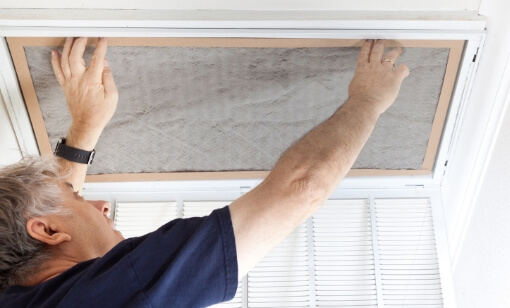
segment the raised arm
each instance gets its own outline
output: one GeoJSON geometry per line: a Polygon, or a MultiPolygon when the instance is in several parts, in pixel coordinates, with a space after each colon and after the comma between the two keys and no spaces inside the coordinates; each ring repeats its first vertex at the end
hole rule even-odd
{"type": "MultiPolygon", "coordinates": [[[[107,46],[107,38],[99,38],[92,58],[88,68],[83,59],[83,55],[87,42],[87,38],[66,38],[61,57],[56,50],[52,50],[52,65],[57,79],[65,94],[72,119],[72,123],[68,131],[65,145],[87,151],[93,150],[105,126],[114,114],[118,100],[118,92],[108,63],[105,57],[107,46]]],[[[65,172],[69,173],[67,180],[74,186],[75,191],[81,191],[85,178],[88,165],[72,162],[59,157],[59,162],[65,172]]]]}
{"type": "Polygon", "coordinates": [[[396,99],[403,79],[408,76],[410,70],[403,64],[394,69],[394,64],[401,53],[401,49],[393,49],[383,59],[384,49],[384,41],[375,41],[369,40],[363,44],[359,57],[355,75],[349,87],[349,98],[330,118],[307,134],[299,141],[285,152],[273,170],[261,184],[231,204],[230,209],[236,242],[239,272],[239,277],[243,276],[253,267],[273,248],[318,209],[335,189],[351,167],[372,131],[380,114],[384,112],[396,99]]]}

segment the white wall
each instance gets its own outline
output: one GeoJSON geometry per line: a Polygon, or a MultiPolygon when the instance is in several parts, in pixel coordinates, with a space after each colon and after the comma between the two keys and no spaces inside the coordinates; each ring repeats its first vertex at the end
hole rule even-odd
{"type": "MultiPolygon", "coordinates": [[[[510,293],[507,288],[510,284],[510,220],[510,145],[510,108],[506,114],[491,155],[487,157],[479,157],[479,163],[486,166],[486,172],[479,174],[482,181],[481,186],[468,186],[468,191],[464,190],[473,170],[464,167],[463,163],[479,154],[477,147],[472,145],[477,143],[466,132],[486,129],[476,122],[477,118],[488,116],[477,111],[477,106],[494,102],[508,104],[510,83],[510,22],[507,13],[510,9],[510,2],[503,0],[482,0],[479,13],[488,17],[486,42],[470,100],[472,112],[467,115],[467,119],[474,127],[463,129],[464,133],[458,145],[458,150],[449,167],[456,171],[454,175],[448,173],[443,187],[445,215],[448,223],[452,262],[453,276],[458,307],[510,307],[510,293]]],[[[489,126],[497,127],[500,110],[493,110],[491,115],[492,121],[489,126]]]]}
{"type": "Polygon", "coordinates": [[[10,164],[16,162],[21,158],[21,154],[19,148],[7,111],[3,100],[0,94],[0,166],[10,164]]]}
{"type": "Polygon", "coordinates": [[[466,308],[485,307],[497,308],[510,307],[510,209],[510,140],[509,136],[510,128],[510,112],[507,112],[503,126],[495,148],[494,154],[491,158],[487,174],[483,183],[468,229],[464,243],[459,253],[459,257],[453,273],[454,282],[458,307],[466,308]]]}
{"type": "MultiPolygon", "coordinates": [[[[459,233],[460,226],[454,226],[454,240],[462,244],[453,254],[453,275],[458,307],[510,307],[510,293],[507,289],[510,285],[510,147],[510,109],[507,109],[491,156],[487,158],[487,168],[478,196],[474,201],[472,211],[469,206],[471,200],[465,200],[458,205],[456,213],[452,214],[454,218],[461,218],[462,209],[468,212],[468,220],[464,221],[461,219],[460,223],[468,222],[467,227],[459,233]]],[[[510,10],[510,2],[503,0],[493,1],[483,0],[479,12],[489,18],[487,26],[488,32],[485,54],[481,62],[472,98],[480,103],[498,100],[510,103],[510,30],[510,20],[507,14],[510,10]]],[[[454,198],[462,197],[455,193],[454,182],[444,191],[451,196],[451,205],[454,198]]]]}
{"type": "MultiPolygon", "coordinates": [[[[479,141],[476,136],[482,136],[476,133],[486,129],[484,122],[490,117],[494,118],[489,126],[496,126],[494,119],[498,117],[497,110],[490,114],[490,110],[481,107],[505,98],[500,95],[509,89],[510,84],[504,83],[502,79],[510,50],[510,19],[505,15],[510,9],[510,2],[503,0],[483,0],[479,13],[487,17],[487,37],[481,58],[479,67],[473,87],[468,108],[463,122],[468,124],[461,128],[461,134],[452,155],[448,167],[455,172],[447,172],[444,184],[444,202],[449,206],[445,206],[445,214],[452,241],[458,241],[461,237],[460,230],[466,219],[462,214],[470,201],[475,197],[476,187],[469,187],[470,191],[465,191],[471,179],[477,180],[477,176],[471,177],[473,169],[464,167],[465,163],[475,160],[480,151],[475,145],[479,145],[479,141]]],[[[483,164],[485,159],[484,155],[478,163],[483,164]]]]}
{"type": "Polygon", "coordinates": [[[216,1],[206,0],[196,0],[192,1],[186,0],[176,1],[154,0],[147,0],[143,1],[135,0],[111,0],[107,1],[101,0],[76,1],[60,0],[47,0],[43,1],[37,0],[2,0],[0,7],[7,8],[81,8],[128,9],[167,9],[236,10],[461,10],[468,10],[477,11],[481,0],[387,0],[383,1],[377,0],[260,0],[248,0],[244,1],[234,0],[220,0],[216,1]]]}

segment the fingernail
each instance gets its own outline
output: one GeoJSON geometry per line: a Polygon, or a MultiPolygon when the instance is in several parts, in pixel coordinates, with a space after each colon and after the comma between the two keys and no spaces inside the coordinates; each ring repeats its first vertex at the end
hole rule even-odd
{"type": "Polygon", "coordinates": [[[55,57],[56,55],[56,50],[52,50],[51,53],[52,57],[55,57]]]}
{"type": "Polygon", "coordinates": [[[104,59],[104,67],[110,67],[108,60],[104,59]]]}
{"type": "Polygon", "coordinates": [[[68,41],[72,39],[72,37],[67,37],[66,40],[68,41]]]}

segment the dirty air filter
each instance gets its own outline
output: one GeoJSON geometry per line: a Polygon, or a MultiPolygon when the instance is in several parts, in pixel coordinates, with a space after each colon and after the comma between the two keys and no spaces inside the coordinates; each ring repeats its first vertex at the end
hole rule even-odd
{"type": "MultiPolygon", "coordinates": [[[[347,89],[355,69],[359,47],[300,47],[264,46],[260,47],[188,46],[109,46],[107,55],[120,95],[117,111],[105,130],[96,148],[97,154],[96,161],[89,169],[89,174],[155,173],[223,171],[266,171],[271,169],[285,150],[308,131],[328,118],[347,98],[347,89]]],[[[399,60],[410,68],[411,75],[405,80],[396,103],[382,115],[373,133],[354,165],[358,169],[383,170],[430,170],[432,166],[423,166],[427,155],[434,158],[437,144],[431,150],[429,142],[435,125],[439,125],[436,134],[440,134],[444,118],[438,123],[433,123],[441,96],[451,48],[425,48],[407,47],[399,60]]],[[[23,48],[49,141],[53,149],[59,138],[66,135],[70,120],[64,96],[53,74],[49,57],[52,46],[30,46],[23,48]]],[[[85,56],[88,61],[94,48],[88,47],[85,56]]]]}

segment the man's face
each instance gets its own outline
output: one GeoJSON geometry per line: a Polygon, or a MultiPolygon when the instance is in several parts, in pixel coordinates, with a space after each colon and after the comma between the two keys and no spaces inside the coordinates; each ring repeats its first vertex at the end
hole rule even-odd
{"type": "Polygon", "coordinates": [[[62,230],[71,236],[71,240],[68,245],[72,251],[70,251],[72,255],[83,257],[83,261],[102,256],[124,239],[119,231],[116,231],[114,223],[108,216],[110,208],[110,204],[105,201],[88,201],[75,192],[71,184],[64,182],[60,183],[63,193],[63,207],[69,209],[72,215],[68,216],[58,217],[62,226],[62,230]]]}

